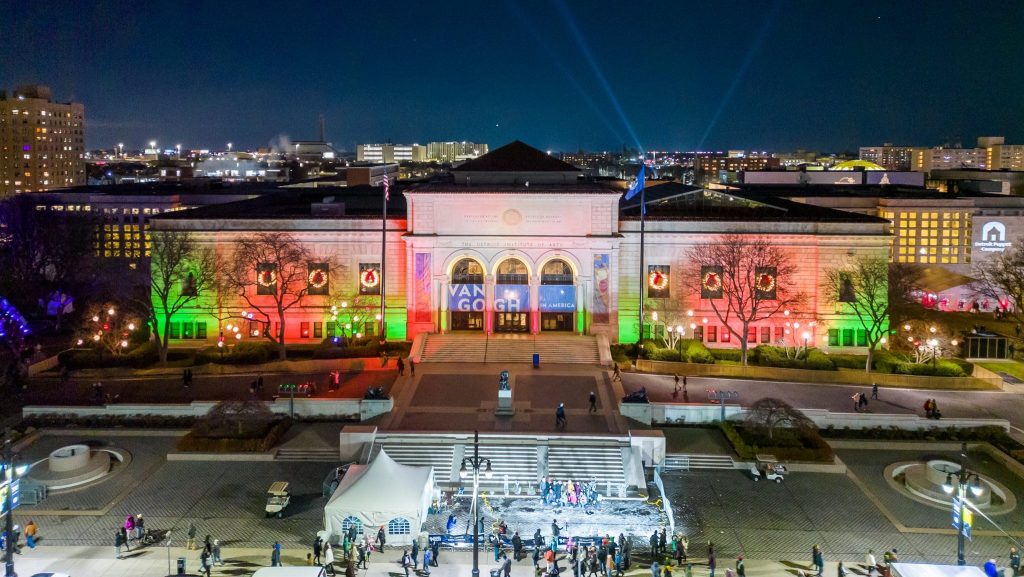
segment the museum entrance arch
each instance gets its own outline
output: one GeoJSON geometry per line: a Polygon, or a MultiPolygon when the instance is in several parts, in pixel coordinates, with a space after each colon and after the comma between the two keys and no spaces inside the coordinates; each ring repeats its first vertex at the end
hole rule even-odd
{"type": "Polygon", "coordinates": [[[480,331],[484,330],[485,298],[485,278],[483,265],[474,259],[470,258],[464,258],[457,261],[453,266],[451,273],[451,282],[449,286],[449,296],[450,326],[452,331],[480,331]]]}
{"type": "Polygon", "coordinates": [[[524,333],[530,331],[530,301],[529,270],[526,264],[517,258],[507,258],[499,263],[496,269],[494,293],[494,331],[504,333],[524,333]]]}
{"type": "Polygon", "coordinates": [[[540,331],[558,331],[569,332],[573,331],[575,324],[576,300],[576,289],[575,276],[572,268],[569,263],[562,259],[554,259],[547,262],[541,267],[538,308],[540,316],[540,331]]]}

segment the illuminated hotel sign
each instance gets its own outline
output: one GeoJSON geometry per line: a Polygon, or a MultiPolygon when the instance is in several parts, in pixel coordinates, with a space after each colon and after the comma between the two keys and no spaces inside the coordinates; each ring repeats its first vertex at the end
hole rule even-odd
{"type": "Polygon", "coordinates": [[[1006,240],[1006,229],[1003,223],[996,221],[990,221],[981,228],[981,240],[974,242],[974,247],[982,252],[1003,252],[1013,244],[1006,240]]]}
{"type": "Polygon", "coordinates": [[[456,312],[482,312],[485,308],[485,298],[484,285],[480,284],[452,284],[448,286],[449,298],[449,310],[456,312]]]}
{"type": "Polygon", "coordinates": [[[571,285],[542,285],[538,287],[539,305],[540,312],[572,312],[576,310],[576,295],[575,286],[571,285]]]}

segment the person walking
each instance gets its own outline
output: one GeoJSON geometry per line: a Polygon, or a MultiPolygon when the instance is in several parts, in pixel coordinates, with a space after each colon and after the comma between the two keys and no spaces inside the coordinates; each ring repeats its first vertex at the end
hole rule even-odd
{"type": "Polygon", "coordinates": [[[660,577],[659,572],[659,566],[658,562],[656,558],[652,558],[650,569],[651,575],[653,577],[660,577]]]}
{"type": "MultiPolygon", "coordinates": [[[[313,543],[313,560],[315,565],[321,565],[320,559],[323,546],[323,542],[319,534],[315,539],[313,543]]],[[[345,538],[347,541],[347,536],[345,538]]]]}
{"type": "Polygon", "coordinates": [[[431,562],[431,566],[435,567],[439,567],[439,557],[441,540],[436,540],[430,547],[431,552],[431,556],[430,560],[431,562]]]}
{"type": "MultiPolygon", "coordinates": [[[[334,566],[335,558],[333,549],[329,543],[325,543],[322,552],[322,565],[326,574],[337,575],[334,566]]],[[[320,559],[315,562],[320,566],[320,559]]]]}
{"type": "Polygon", "coordinates": [[[429,546],[423,549],[423,559],[422,563],[423,571],[424,575],[429,575],[432,558],[432,550],[429,546]]]}
{"type": "Polygon", "coordinates": [[[737,556],[736,563],[736,571],[737,577],[745,577],[745,565],[744,560],[742,555],[737,556]]]}
{"type": "Polygon", "coordinates": [[[865,393],[861,392],[859,395],[859,402],[860,408],[866,411],[866,406],[867,408],[868,402],[867,396],[865,393]]]}
{"type": "Polygon", "coordinates": [[[664,556],[667,551],[667,536],[665,528],[662,528],[659,537],[658,550],[660,555],[664,556]]]}
{"type": "Polygon", "coordinates": [[[282,566],[281,558],[282,554],[282,548],[280,542],[275,542],[272,548],[271,557],[271,566],[274,567],[282,566]]]}
{"type": "Polygon", "coordinates": [[[211,555],[212,563],[216,565],[224,565],[221,555],[221,547],[219,543],[219,539],[214,539],[211,550],[211,555]]]}
{"type": "Polygon", "coordinates": [[[413,358],[409,356],[408,361],[408,365],[410,370],[410,374],[411,376],[415,376],[415,363],[413,358]]]}
{"type": "Polygon", "coordinates": [[[418,569],[419,555],[419,544],[418,539],[412,539],[411,555],[410,553],[412,566],[414,571],[418,569]]]}
{"type": "MultiPolygon", "coordinates": [[[[120,530],[122,537],[122,539],[126,552],[130,552],[130,548],[129,537],[127,530],[123,525],[120,530]]],[[[15,544],[17,541],[15,538],[15,544]]]]}
{"type": "Polygon", "coordinates": [[[135,520],[136,539],[141,542],[142,538],[145,533],[144,526],[144,520],[142,514],[137,514],[135,520]]]}
{"type": "Polygon", "coordinates": [[[553,552],[557,552],[559,541],[561,526],[560,528],[557,522],[557,519],[553,519],[551,526],[552,538],[551,548],[553,552]]]}
{"type": "Polygon", "coordinates": [[[190,522],[186,534],[187,538],[186,550],[192,550],[196,548],[195,540],[197,531],[194,523],[190,522]]]}
{"type": "Polygon", "coordinates": [[[650,550],[651,549],[652,558],[658,558],[658,550],[659,534],[656,529],[649,539],[650,550]]]}
{"type": "Polygon", "coordinates": [[[187,369],[183,369],[182,374],[182,381],[184,389],[189,387],[188,374],[187,369]]]}
{"type": "Polygon", "coordinates": [[[675,398],[678,394],[680,387],[680,379],[678,374],[674,374],[674,382],[673,397],[675,398]]]}
{"type": "Polygon", "coordinates": [[[385,530],[383,525],[381,525],[378,530],[376,537],[376,541],[378,545],[378,549],[383,552],[385,547],[386,541],[386,537],[385,530]]]}
{"type": "Polygon", "coordinates": [[[709,544],[708,564],[709,570],[709,577],[714,577],[717,563],[716,557],[712,546],[709,544]]]}
{"type": "MultiPolygon", "coordinates": [[[[1016,547],[1011,547],[1009,557],[1009,567],[1011,568],[1013,577],[1020,577],[1021,555],[1016,547]]],[[[27,526],[26,528],[26,535],[27,533],[27,526]]]]}
{"type": "Polygon", "coordinates": [[[865,569],[867,577],[872,577],[875,572],[877,568],[877,561],[872,549],[869,550],[865,557],[865,569]]]}
{"type": "Polygon", "coordinates": [[[499,568],[500,572],[503,577],[510,577],[511,570],[512,566],[512,562],[504,552],[501,555],[499,568]]]}
{"type": "Polygon", "coordinates": [[[565,410],[564,403],[560,403],[558,408],[556,410],[556,428],[564,430],[567,424],[566,414],[565,410]]]}
{"type": "Polygon", "coordinates": [[[403,550],[403,554],[401,558],[401,564],[403,568],[406,577],[410,577],[410,567],[412,567],[412,562],[408,550],[403,550]]]}
{"type": "Polygon", "coordinates": [[[878,387],[877,383],[873,383],[872,386],[871,399],[873,400],[877,400],[879,399],[878,394],[878,387]]]}
{"type": "Polygon", "coordinates": [[[589,413],[593,413],[597,412],[596,401],[597,403],[597,397],[595,392],[591,391],[589,395],[589,413]]]}
{"type": "Polygon", "coordinates": [[[858,393],[854,393],[851,398],[852,398],[853,402],[853,408],[855,412],[859,412],[860,400],[860,394],[858,393]]]}
{"type": "Polygon", "coordinates": [[[405,363],[404,363],[403,359],[399,356],[396,361],[396,365],[398,370],[398,375],[400,376],[404,376],[405,363]]]}
{"type": "Polygon", "coordinates": [[[356,568],[359,569],[359,568],[368,569],[366,561],[367,557],[366,547],[363,541],[359,541],[356,547],[357,555],[357,561],[356,568]]]}
{"type": "Polygon", "coordinates": [[[519,531],[515,531],[511,540],[512,545],[513,549],[513,556],[514,560],[518,562],[522,557],[522,540],[518,532],[519,531]]]}
{"type": "Polygon", "coordinates": [[[200,572],[205,573],[206,577],[210,577],[211,573],[211,552],[204,548],[200,554],[200,572]]]}
{"type": "Polygon", "coordinates": [[[621,376],[620,369],[617,363],[614,363],[613,368],[613,376],[612,381],[620,381],[621,383],[621,376]]]}
{"type": "Polygon", "coordinates": [[[121,549],[124,544],[124,539],[121,528],[118,528],[115,533],[114,543],[116,556],[117,559],[122,559],[121,549]]]}

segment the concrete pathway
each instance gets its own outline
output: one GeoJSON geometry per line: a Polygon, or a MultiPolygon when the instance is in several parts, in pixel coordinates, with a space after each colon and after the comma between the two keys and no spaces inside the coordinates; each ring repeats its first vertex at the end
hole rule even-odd
{"type": "MultiPolygon", "coordinates": [[[[1024,395],[1005,391],[963,391],[880,388],[878,400],[870,400],[871,388],[864,386],[767,381],[692,376],[687,378],[687,392],[690,403],[708,403],[706,389],[733,390],[739,393],[738,403],[745,405],[764,397],[779,398],[798,408],[813,409],[826,409],[839,412],[853,412],[852,394],[862,392],[869,396],[868,411],[872,413],[893,414],[923,414],[923,405],[926,399],[934,397],[940,410],[945,417],[999,418],[1008,420],[1018,433],[1024,433],[1024,395]]],[[[657,402],[684,402],[684,392],[673,395],[674,383],[673,376],[635,373],[623,373],[625,392],[632,392],[644,385],[651,400],[657,402]]]]}

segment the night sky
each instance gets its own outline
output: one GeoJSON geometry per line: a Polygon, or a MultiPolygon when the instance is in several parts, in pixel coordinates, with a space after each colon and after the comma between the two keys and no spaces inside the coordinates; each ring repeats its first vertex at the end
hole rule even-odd
{"type": "Polygon", "coordinates": [[[959,137],[968,146],[980,135],[1005,135],[1010,143],[1024,142],[1024,2],[905,1],[729,2],[557,0],[239,2],[104,0],[0,0],[0,88],[25,83],[49,84],[58,99],[85,103],[89,148],[111,147],[119,141],[134,149],[153,139],[168,147],[223,149],[228,140],[238,148],[264,147],[284,134],[292,139],[316,139],[318,115],[326,116],[328,140],[349,151],[359,142],[426,142],[432,140],[475,140],[496,146],[518,138],[545,150],[620,149],[623,144],[648,150],[743,149],[842,151],[884,142],[935,146],[959,137]]]}

